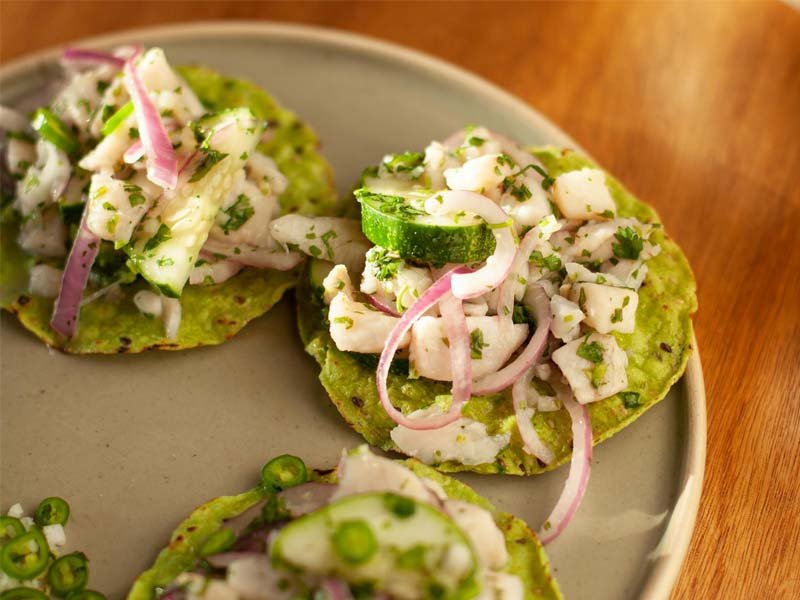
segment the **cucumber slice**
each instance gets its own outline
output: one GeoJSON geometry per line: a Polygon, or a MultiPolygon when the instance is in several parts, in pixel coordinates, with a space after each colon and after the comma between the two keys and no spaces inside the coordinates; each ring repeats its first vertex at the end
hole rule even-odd
{"type": "Polygon", "coordinates": [[[256,147],[263,128],[248,109],[232,109],[202,120],[199,125],[202,130],[210,133],[204,159],[196,164],[188,180],[182,179],[175,193],[165,193],[136,230],[130,245],[126,248],[132,267],[163,294],[170,297],[179,297],[211,228],[222,203],[232,187],[236,173],[243,168],[248,155],[256,147]]]}
{"type": "Polygon", "coordinates": [[[412,192],[403,192],[397,195],[375,192],[362,187],[354,192],[361,206],[362,229],[366,237],[375,244],[398,253],[403,258],[412,258],[436,264],[455,263],[470,263],[484,261],[495,249],[495,239],[488,225],[476,215],[468,214],[452,217],[433,216],[423,211],[422,204],[429,194],[422,195],[412,192]]]}
{"type": "Polygon", "coordinates": [[[371,493],[343,498],[286,525],[276,537],[272,550],[273,560],[290,568],[317,575],[334,575],[352,584],[373,584],[376,589],[400,598],[435,598],[439,600],[465,600],[478,594],[479,587],[476,581],[477,557],[466,536],[448,517],[431,506],[394,493],[371,493]]]}

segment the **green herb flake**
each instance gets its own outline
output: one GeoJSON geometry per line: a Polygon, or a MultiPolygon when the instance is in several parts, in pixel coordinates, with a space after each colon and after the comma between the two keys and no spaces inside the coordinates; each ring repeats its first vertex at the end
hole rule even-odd
{"type": "Polygon", "coordinates": [[[486,141],[486,139],[476,136],[470,136],[466,141],[468,145],[476,147],[481,147],[486,141]]]}
{"type": "Polygon", "coordinates": [[[484,337],[481,329],[477,328],[470,332],[470,340],[471,358],[474,360],[478,360],[482,358],[483,348],[489,345],[484,342],[484,337]]]}
{"type": "Polygon", "coordinates": [[[387,249],[376,247],[369,251],[367,260],[372,266],[375,277],[380,281],[386,281],[390,280],[396,276],[404,260],[391,255],[387,249]]]}
{"type": "Polygon", "coordinates": [[[332,260],[334,259],[334,254],[333,249],[329,241],[337,237],[337,232],[330,230],[321,236],[321,240],[325,246],[327,253],[328,258],[332,260]]]}
{"type": "Polygon", "coordinates": [[[227,216],[227,220],[220,226],[226,235],[231,231],[236,231],[246,222],[252,217],[255,212],[248,198],[245,194],[239,194],[235,202],[230,206],[222,211],[227,216]]]}
{"type": "Polygon", "coordinates": [[[142,192],[142,188],[139,186],[131,183],[127,183],[123,186],[123,190],[128,194],[128,198],[129,204],[133,207],[141,205],[145,203],[146,199],[142,192]]]}
{"type": "Polygon", "coordinates": [[[618,243],[612,243],[613,254],[619,258],[637,260],[643,248],[643,241],[639,234],[630,226],[620,227],[614,235],[618,243]]]}
{"type": "Polygon", "coordinates": [[[597,341],[589,342],[587,336],[578,348],[576,355],[598,365],[603,361],[603,347],[597,341]]]}
{"type": "Polygon", "coordinates": [[[536,250],[531,253],[529,261],[541,269],[546,269],[552,272],[555,272],[560,270],[562,266],[562,262],[560,258],[557,254],[553,254],[546,256],[543,255],[541,251],[536,250]]]}
{"type": "Polygon", "coordinates": [[[634,409],[639,407],[642,405],[639,392],[628,391],[626,392],[621,392],[617,395],[621,398],[626,409],[634,409]]]}
{"type": "Polygon", "coordinates": [[[333,322],[337,324],[344,324],[346,329],[350,329],[353,327],[354,323],[352,318],[344,316],[333,318],[333,322]]]}

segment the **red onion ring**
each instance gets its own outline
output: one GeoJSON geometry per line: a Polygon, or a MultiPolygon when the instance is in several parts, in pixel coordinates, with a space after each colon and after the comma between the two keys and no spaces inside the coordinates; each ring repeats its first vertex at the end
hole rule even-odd
{"type": "Polygon", "coordinates": [[[510,269],[509,275],[500,286],[497,296],[496,313],[501,316],[512,318],[515,293],[515,288],[517,284],[517,280],[522,270],[523,265],[526,265],[537,243],[541,238],[541,231],[538,225],[527,232],[520,243],[510,269]]]}
{"type": "Polygon", "coordinates": [[[50,323],[52,329],[68,338],[72,337],[76,332],[83,293],[88,281],[90,271],[100,247],[100,238],[90,232],[85,223],[86,209],[83,218],[69,254],[62,276],[60,289],[54,305],[54,310],[50,323]]]}
{"type": "Polygon", "coordinates": [[[403,314],[394,328],[389,335],[380,357],[376,375],[376,381],[379,398],[384,409],[392,420],[399,425],[415,430],[428,430],[441,428],[459,419],[461,406],[456,403],[455,398],[448,412],[434,417],[423,419],[413,419],[406,416],[392,405],[388,390],[387,383],[390,366],[402,339],[417,320],[451,290],[452,278],[459,274],[464,274],[470,271],[464,267],[459,267],[448,272],[439,279],[420,296],[403,314]]]}
{"type": "Polygon", "coordinates": [[[536,330],[525,348],[516,359],[498,371],[489,374],[475,381],[473,387],[473,394],[482,395],[494,393],[512,386],[522,375],[539,361],[545,349],[552,319],[549,300],[541,286],[535,285],[532,307],[537,326],[536,330]]]}
{"type": "Polygon", "coordinates": [[[446,335],[449,343],[451,361],[452,391],[452,397],[451,412],[455,406],[459,407],[458,413],[460,417],[460,408],[470,399],[472,392],[472,371],[471,340],[462,301],[451,294],[447,294],[440,300],[440,310],[446,335]]]}
{"type": "Polygon", "coordinates": [[[513,384],[512,391],[513,404],[517,421],[518,430],[523,441],[524,450],[538,459],[547,466],[555,459],[553,453],[544,443],[536,431],[531,421],[533,414],[527,414],[528,410],[533,411],[532,407],[527,407],[527,394],[533,373],[531,368],[513,384]]]}
{"type": "Polygon", "coordinates": [[[125,60],[108,53],[98,51],[88,50],[71,47],[68,47],[63,50],[62,58],[67,61],[74,62],[83,62],[103,64],[107,64],[120,69],[124,66],[125,60]]]}
{"type": "Polygon", "coordinates": [[[150,180],[166,189],[173,189],[177,186],[178,172],[176,155],[157,109],[150,97],[136,65],[140,52],[136,52],[125,63],[123,69],[126,87],[131,97],[142,143],[147,157],[147,173],[150,180]]]}
{"type": "Polygon", "coordinates": [[[142,139],[138,139],[124,152],[123,157],[123,161],[127,164],[133,164],[143,157],[145,153],[143,144],[141,140],[142,139]]]}
{"type": "Polygon", "coordinates": [[[498,286],[507,277],[516,253],[516,247],[512,230],[512,221],[502,208],[488,198],[474,192],[460,190],[456,191],[450,190],[434,194],[425,201],[425,210],[432,215],[452,214],[462,210],[476,214],[485,220],[491,228],[496,241],[495,252],[487,258],[484,267],[472,272],[453,275],[452,286],[453,295],[461,299],[468,299],[483,295],[489,290],[498,286]]]}
{"type": "Polygon", "coordinates": [[[400,313],[394,310],[390,305],[385,303],[374,295],[370,294],[366,294],[367,302],[372,306],[380,311],[390,315],[396,317],[400,315],[400,313]]]}
{"type": "Polygon", "coordinates": [[[572,420],[573,447],[569,473],[562,492],[553,510],[538,533],[539,538],[543,544],[547,544],[557,538],[566,528],[578,510],[586,490],[590,474],[592,450],[592,434],[591,423],[587,408],[579,403],[570,396],[563,399],[564,405],[572,420]]]}

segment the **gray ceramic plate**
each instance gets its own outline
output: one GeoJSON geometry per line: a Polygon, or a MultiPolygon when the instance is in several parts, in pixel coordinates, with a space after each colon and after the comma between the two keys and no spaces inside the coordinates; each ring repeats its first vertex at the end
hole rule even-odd
{"type": "MultiPolygon", "coordinates": [[[[235,492],[255,483],[262,461],[284,451],[301,455],[312,465],[333,465],[341,449],[360,443],[331,406],[317,380],[316,365],[303,352],[294,330],[292,301],[286,300],[223,346],[184,352],[111,357],[72,357],[48,350],[4,313],[2,317],[0,460],[0,506],[20,501],[29,511],[46,495],[62,495],[74,509],[68,529],[69,547],[82,549],[91,557],[92,585],[115,598],[122,597],[133,577],[150,563],[176,523],[202,501],[216,495],[235,492]]],[[[313,126],[324,141],[323,150],[333,164],[341,193],[346,191],[363,167],[389,151],[417,148],[468,123],[481,123],[532,144],[577,145],[531,108],[484,81],[428,56],[364,38],[311,28],[227,23],[150,29],[83,41],[79,45],[102,48],[133,41],[164,47],[172,63],[199,63],[261,84],[313,126]]],[[[704,393],[700,360],[695,352],[684,377],[663,401],[632,426],[596,449],[591,480],[583,506],[567,533],[548,547],[557,578],[567,599],[667,598],[677,576],[691,536],[702,485],[706,435],[704,393]]],[[[489,498],[538,527],[557,498],[567,471],[563,469],[534,478],[463,477],[489,498]]],[[[14,105],[40,89],[59,52],[50,51],[4,66],[0,72],[0,102],[14,105]]]]}

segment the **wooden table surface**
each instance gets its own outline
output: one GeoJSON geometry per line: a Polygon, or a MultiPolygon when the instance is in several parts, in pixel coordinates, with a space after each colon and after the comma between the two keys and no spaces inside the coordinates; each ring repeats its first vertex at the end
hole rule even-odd
{"type": "Polygon", "coordinates": [[[705,486],[696,532],[673,598],[800,598],[800,223],[800,13],[780,3],[539,4],[211,3],[22,3],[0,0],[0,58],[4,61],[41,48],[116,29],[196,19],[264,19],[305,22],[369,34],[429,52],[471,70],[514,93],[550,117],[639,195],[657,207],[668,229],[688,255],[698,280],[700,310],[695,320],[705,373],[708,402],[708,457],[705,486]]]}

